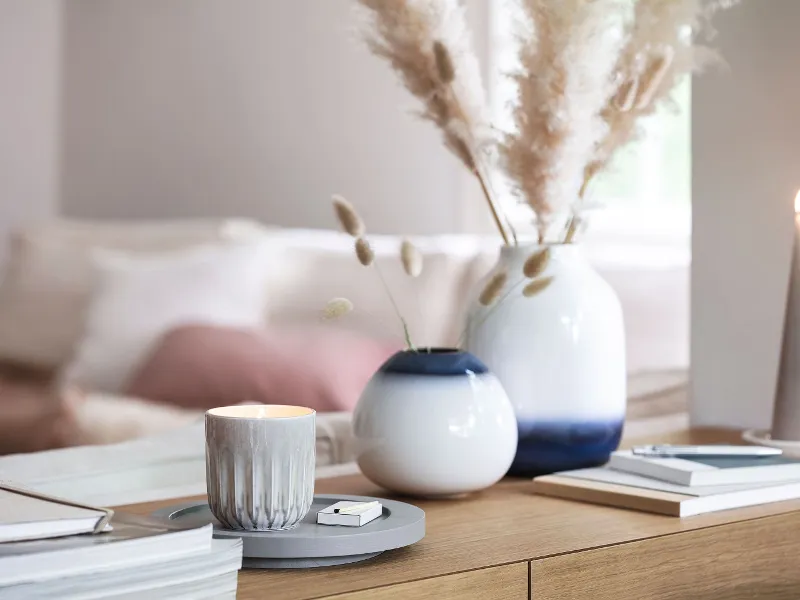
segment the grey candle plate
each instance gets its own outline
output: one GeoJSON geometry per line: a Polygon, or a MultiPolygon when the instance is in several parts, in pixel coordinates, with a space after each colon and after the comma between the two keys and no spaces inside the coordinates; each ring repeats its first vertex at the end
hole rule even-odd
{"type": "Polygon", "coordinates": [[[303,568],[340,565],[369,559],[387,550],[408,546],[422,539],[425,534],[425,513],[417,507],[398,501],[359,496],[333,495],[315,495],[311,510],[297,527],[289,531],[271,532],[239,531],[225,529],[215,520],[206,502],[192,502],[179,504],[156,511],[152,516],[168,519],[174,524],[188,528],[195,527],[210,523],[214,523],[214,536],[220,538],[240,538],[243,542],[244,568],[303,568]],[[351,527],[316,525],[317,512],[330,505],[343,500],[364,502],[378,500],[383,504],[383,515],[362,527],[351,527]]]}

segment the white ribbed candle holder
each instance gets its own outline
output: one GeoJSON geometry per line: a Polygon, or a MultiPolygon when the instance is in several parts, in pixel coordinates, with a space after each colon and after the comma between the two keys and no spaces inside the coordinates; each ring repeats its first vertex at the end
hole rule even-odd
{"type": "Polygon", "coordinates": [[[206,446],[206,472],[209,507],[219,522],[228,529],[263,531],[292,529],[303,519],[310,509],[313,499],[315,468],[315,410],[301,407],[273,405],[247,405],[218,408],[207,411],[205,418],[206,446]]]}

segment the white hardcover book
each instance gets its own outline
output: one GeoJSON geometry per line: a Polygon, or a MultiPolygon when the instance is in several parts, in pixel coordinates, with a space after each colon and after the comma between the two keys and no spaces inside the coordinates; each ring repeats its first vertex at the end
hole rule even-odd
{"type": "Polygon", "coordinates": [[[606,467],[568,471],[534,478],[534,491],[544,495],[682,517],[800,498],[800,481],[777,483],[766,483],[687,487],[614,470],[606,467]]]}
{"type": "Polygon", "coordinates": [[[607,465],[612,469],[653,478],[685,486],[699,486],[745,484],[751,484],[800,480],[800,461],[779,455],[775,456],[753,457],[729,456],[686,458],[659,458],[636,456],[629,450],[613,452],[607,465]]]}
{"type": "Polygon", "coordinates": [[[117,514],[112,518],[112,531],[95,534],[6,543],[0,544],[0,587],[29,582],[83,575],[124,568],[136,568],[175,559],[181,556],[206,553],[211,549],[212,529],[211,524],[193,529],[181,530],[174,528],[171,524],[148,518],[117,514]]]}
{"type": "Polygon", "coordinates": [[[87,533],[98,533],[104,530],[113,514],[112,510],[92,507],[8,485],[0,482],[0,543],[61,537],[87,533]]]}
{"type": "Polygon", "coordinates": [[[208,552],[177,557],[150,564],[108,570],[51,580],[18,584],[0,589],[0,596],[9,600],[27,598],[74,598],[89,599],[110,597],[153,598],[193,597],[191,591],[197,589],[205,590],[215,580],[232,574],[235,592],[236,575],[242,564],[242,541],[237,539],[214,539],[208,552]]]}

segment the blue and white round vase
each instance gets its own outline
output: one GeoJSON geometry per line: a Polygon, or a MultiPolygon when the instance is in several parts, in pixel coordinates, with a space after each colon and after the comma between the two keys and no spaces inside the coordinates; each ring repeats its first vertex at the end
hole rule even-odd
{"type": "Polygon", "coordinates": [[[505,475],[515,455],[518,435],[514,410],[500,382],[483,363],[469,353],[447,349],[422,349],[398,352],[388,360],[371,379],[361,396],[354,412],[354,430],[358,465],[366,477],[390,491],[425,497],[457,496],[489,487],[505,475]]]}
{"type": "Polygon", "coordinates": [[[530,476],[603,464],[619,445],[626,409],[626,370],[624,326],[621,305],[615,291],[591,266],[579,247],[572,245],[522,245],[503,247],[498,264],[478,287],[468,316],[466,349],[488,365],[501,381],[516,411],[519,430],[519,447],[509,474],[530,476]],[[548,284],[527,295],[522,292],[530,282],[522,268],[531,255],[547,251],[546,267],[536,278],[548,284]],[[479,301],[479,292],[493,275],[501,270],[507,274],[506,284],[495,303],[484,307],[479,301]]]}

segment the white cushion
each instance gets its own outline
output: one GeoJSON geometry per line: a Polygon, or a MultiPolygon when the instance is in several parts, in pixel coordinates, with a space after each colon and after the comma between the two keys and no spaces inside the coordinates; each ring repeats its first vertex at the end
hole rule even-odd
{"type": "Polygon", "coordinates": [[[202,323],[226,326],[256,327],[262,324],[267,291],[266,280],[270,255],[266,242],[262,240],[249,242],[226,242],[158,255],[136,255],[95,249],[96,283],[85,320],[85,334],[77,348],[74,360],[65,370],[64,380],[92,390],[118,392],[124,387],[132,373],[146,357],[160,336],[176,326],[193,323],[202,323]]]}
{"type": "MultiPolygon", "coordinates": [[[[141,222],[130,221],[92,222],[63,220],[27,229],[16,237],[6,280],[0,288],[0,358],[48,368],[58,367],[68,360],[71,348],[78,342],[90,289],[89,249],[93,247],[157,251],[227,238],[246,239],[264,235],[265,229],[251,221],[213,220],[141,222]]],[[[357,310],[339,324],[379,335],[395,335],[399,340],[399,325],[375,272],[359,265],[353,257],[351,238],[331,231],[269,229],[267,236],[274,241],[279,264],[270,277],[269,315],[272,322],[316,322],[322,306],[333,296],[350,296],[357,310]]],[[[621,252],[601,252],[602,248],[591,248],[587,253],[599,271],[619,293],[625,312],[629,370],[683,368],[688,364],[688,258],[663,260],[625,246],[621,252]]],[[[424,250],[426,266],[421,278],[412,282],[401,272],[397,256],[400,240],[397,236],[370,236],[379,256],[378,261],[410,325],[415,340],[421,344],[451,345],[458,340],[466,297],[497,260],[498,242],[496,237],[452,236],[429,236],[413,239],[424,250]]]]}
{"type": "Polygon", "coordinates": [[[48,369],[55,369],[65,364],[79,339],[91,288],[91,249],[101,247],[120,250],[161,251],[228,239],[249,239],[263,235],[264,228],[252,221],[216,219],[148,222],[114,221],[90,221],[58,219],[13,232],[5,276],[0,289],[0,360],[48,369]]]}

